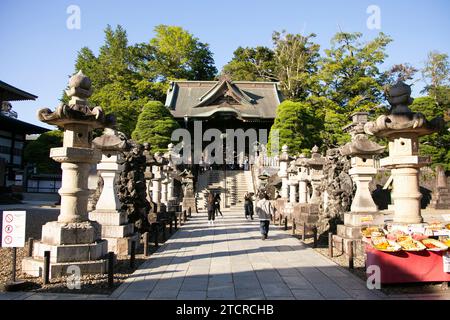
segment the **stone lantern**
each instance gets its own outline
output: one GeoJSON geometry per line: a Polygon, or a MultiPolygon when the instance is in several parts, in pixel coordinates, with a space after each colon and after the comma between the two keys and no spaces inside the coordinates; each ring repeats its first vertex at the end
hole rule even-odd
{"type": "Polygon", "coordinates": [[[361,230],[363,226],[374,225],[384,227],[384,218],[383,214],[378,212],[378,208],[372,198],[369,185],[373,178],[377,174],[377,170],[374,166],[374,155],[381,154],[385,148],[370,140],[364,132],[364,126],[368,119],[368,112],[358,112],[352,115],[353,123],[343,128],[344,132],[350,132],[352,140],[340,148],[340,154],[343,156],[351,157],[351,168],[348,172],[357,188],[351,206],[351,212],[344,213],[344,225],[337,225],[337,233],[341,238],[348,239],[361,239],[361,230]]]}
{"type": "Polygon", "coordinates": [[[146,169],[144,173],[145,179],[147,182],[146,191],[147,189],[147,202],[148,200],[150,204],[154,204],[151,196],[152,184],[152,179],[154,178],[152,170],[152,168],[156,161],[151,151],[151,148],[149,143],[144,143],[143,146],[144,146],[144,150],[143,154],[146,158],[146,169]]]}
{"type": "Polygon", "coordinates": [[[282,149],[282,153],[280,157],[279,162],[280,162],[278,175],[281,179],[282,180],[281,193],[281,198],[283,199],[287,199],[288,197],[289,190],[288,189],[288,175],[287,170],[290,159],[288,152],[288,147],[287,145],[283,145],[282,149]]]}
{"type": "Polygon", "coordinates": [[[297,178],[299,191],[299,203],[304,204],[308,202],[309,195],[307,186],[308,176],[307,158],[304,154],[300,154],[300,155],[296,160],[295,165],[297,166],[298,170],[298,174],[297,178]]]}
{"type": "Polygon", "coordinates": [[[101,232],[99,223],[88,220],[87,204],[90,192],[88,188],[88,176],[91,165],[99,162],[102,156],[100,151],[91,147],[93,129],[106,127],[108,120],[100,107],[89,108],[87,99],[92,95],[91,80],[80,71],[69,79],[69,88],[66,93],[70,99],[69,103],[58,106],[54,112],[47,108],[38,110],[38,117],[40,121],[60,127],[64,130],[63,147],[50,149],[50,157],[54,160],[62,163],[62,185],[59,191],[61,198],[61,208],[57,221],[48,222],[42,228],[42,241],[34,243],[33,257],[25,258],[22,263],[22,270],[31,275],[38,276],[42,273],[44,265],[44,251],[50,251],[50,277],[55,277],[67,275],[67,267],[76,266],[80,268],[82,274],[97,273],[105,273],[108,263],[104,259],[107,252],[107,242],[101,239],[101,232]]]}
{"type": "Polygon", "coordinates": [[[325,158],[318,152],[319,150],[317,146],[314,146],[311,151],[312,151],[310,160],[308,159],[307,163],[310,173],[309,180],[310,178],[312,189],[312,194],[309,202],[313,204],[321,204],[321,198],[320,194],[319,187],[323,178],[324,178],[323,169],[325,162],[325,158]]]}
{"type": "Polygon", "coordinates": [[[184,171],[180,173],[180,176],[182,180],[183,192],[182,210],[188,211],[190,207],[192,211],[195,209],[196,213],[197,211],[196,202],[194,190],[194,177],[191,171],[190,171],[186,169],[184,171]]]}
{"type": "Polygon", "coordinates": [[[124,168],[123,161],[123,152],[127,146],[126,141],[119,137],[117,131],[109,128],[105,128],[103,135],[93,140],[92,145],[102,152],[102,159],[97,168],[104,182],[103,188],[97,203],[95,211],[89,213],[90,220],[98,222],[101,226],[101,235],[108,243],[108,251],[112,251],[121,256],[130,254],[133,240],[137,244],[140,236],[134,232],[134,225],[128,222],[128,217],[126,211],[121,210],[121,204],[118,197],[118,180],[124,168]]]}
{"type": "Polygon", "coordinates": [[[165,202],[164,204],[165,196],[162,195],[166,193],[163,189],[163,182],[165,178],[165,173],[164,175],[163,168],[165,164],[166,166],[166,161],[163,156],[162,152],[157,152],[154,156],[155,160],[155,164],[152,168],[153,175],[152,182],[152,188],[153,186],[152,194],[153,192],[152,200],[156,203],[157,209],[156,211],[158,212],[165,209],[165,202]]]}
{"type": "Polygon", "coordinates": [[[444,121],[440,116],[428,122],[423,114],[412,112],[408,106],[412,104],[413,100],[410,96],[411,92],[410,86],[399,80],[395,85],[390,88],[387,97],[391,107],[390,114],[378,117],[375,121],[366,123],[363,130],[368,134],[389,139],[389,156],[380,160],[381,166],[391,169],[391,173],[393,181],[393,191],[391,195],[394,206],[394,223],[403,224],[422,223],[420,200],[422,196],[419,189],[419,169],[424,166],[430,163],[430,158],[426,156],[419,156],[419,137],[439,131],[444,126],[444,121]]]}
{"type": "Polygon", "coordinates": [[[288,175],[289,195],[289,203],[293,204],[297,202],[297,188],[298,182],[297,178],[298,170],[296,166],[295,165],[295,161],[292,161],[287,171],[288,175]]]}

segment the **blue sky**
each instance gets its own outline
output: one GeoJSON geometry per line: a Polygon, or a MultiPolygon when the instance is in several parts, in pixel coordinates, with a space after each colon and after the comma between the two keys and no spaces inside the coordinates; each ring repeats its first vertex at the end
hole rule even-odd
{"type": "MultiPolygon", "coordinates": [[[[79,0],[45,0],[35,1],[13,0],[0,0],[0,37],[2,45],[0,52],[0,80],[39,96],[36,101],[14,102],[13,107],[19,114],[19,119],[43,126],[36,118],[36,110],[42,106],[54,109],[73,69],[77,51],[86,45],[96,52],[103,42],[105,26],[121,24],[127,31],[130,43],[148,41],[153,35],[153,27],[159,24],[178,25],[188,30],[202,41],[209,43],[219,70],[231,59],[233,51],[239,46],[271,45],[271,35],[274,30],[285,30],[292,33],[317,33],[316,41],[323,49],[329,47],[331,37],[340,29],[351,32],[358,31],[363,33],[365,41],[371,39],[381,31],[393,37],[394,41],[387,48],[388,58],[385,63],[386,68],[394,64],[407,62],[421,68],[428,52],[433,49],[450,54],[450,18],[450,1],[444,0],[425,1],[403,0],[388,1],[376,0],[307,1],[281,0],[235,0],[217,1],[195,0],[145,1],[135,0],[119,1],[93,0],[89,1],[79,0]],[[65,26],[69,15],[66,11],[69,5],[77,5],[81,10],[81,30],[70,30],[65,26]],[[368,5],[377,5],[381,11],[381,30],[370,30],[365,23],[370,15],[366,12],[368,5]]],[[[419,81],[413,88],[414,96],[418,96],[423,84],[419,81]]]]}

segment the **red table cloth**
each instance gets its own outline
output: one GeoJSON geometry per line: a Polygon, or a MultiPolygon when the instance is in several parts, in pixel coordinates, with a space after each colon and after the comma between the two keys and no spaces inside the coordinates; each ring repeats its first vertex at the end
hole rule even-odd
{"type": "Polygon", "coordinates": [[[381,283],[403,283],[426,282],[439,282],[450,281],[450,273],[444,272],[443,265],[443,256],[447,251],[439,251],[437,252],[425,250],[416,252],[406,251],[392,252],[385,252],[377,250],[370,246],[366,246],[366,268],[371,265],[376,265],[380,267],[381,275],[381,283]]]}

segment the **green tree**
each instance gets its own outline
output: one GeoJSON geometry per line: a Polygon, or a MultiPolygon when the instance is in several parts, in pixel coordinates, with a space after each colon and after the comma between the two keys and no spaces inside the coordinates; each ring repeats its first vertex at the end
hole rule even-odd
{"type": "Polygon", "coordinates": [[[63,132],[59,130],[52,130],[54,131],[49,131],[42,134],[35,140],[29,142],[26,146],[24,150],[24,162],[28,164],[36,164],[37,172],[47,174],[53,173],[57,173],[61,172],[61,165],[49,157],[51,148],[61,147],[63,143],[63,132]]]}
{"type": "Polygon", "coordinates": [[[321,119],[316,114],[314,109],[309,102],[296,102],[288,100],[284,100],[277,108],[276,117],[273,125],[272,125],[269,137],[268,150],[271,150],[272,145],[271,142],[274,134],[274,130],[278,130],[280,147],[286,144],[289,148],[291,154],[298,154],[303,152],[307,152],[316,144],[320,144],[320,133],[323,128],[321,119]]]}
{"type": "MultiPolygon", "coordinates": [[[[446,171],[450,171],[450,133],[447,128],[443,128],[443,130],[437,133],[421,137],[419,141],[420,143],[419,149],[421,154],[431,156],[432,165],[441,164],[446,171]]],[[[446,110],[440,105],[435,103],[434,98],[429,96],[416,98],[410,108],[415,112],[421,112],[429,120],[438,116],[443,116],[446,110]]]]}
{"type": "MultiPolygon", "coordinates": [[[[120,25],[113,29],[109,24],[105,30],[105,43],[100,47],[98,57],[86,46],[79,51],[75,64],[75,71],[81,70],[92,79],[94,92],[90,100],[91,105],[99,105],[108,113],[115,113],[117,120],[117,128],[130,137],[135,127],[140,111],[145,104],[152,100],[164,101],[170,79],[207,80],[213,79],[217,71],[208,45],[201,42],[191,34],[179,27],[160,25],[155,28],[156,35],[147,43],[141,43],[129,45],[126,31],[120,25]]],[[[67,101],[67,97],[63,96],[63,101],[67,101]]]]}
{"type": "Polygon", "coordinates": [[[275,73],[276,66],[274,56],[275,55],[273,50],[267,47],[262,46],[258,46],[254,48],[248,47],[239,47],[234,51],[232,60],[228,64],[223,67],[222,73],[230,75],[233,80],[240,81],[278,81],[278,78],[275,73]]]}
{"type": "Polygon", "coordinates": [[[317,62],[319,57],[319,50],[320,46],[311,41],[316,35],[312,34],[305,36],[298,34],[290,34],[283,31],[282,33],[274,32],[272,37],[274,45],[274,49],[276,65],[276,73],[282,93],[287,99],[296,100],[305,100],[317,84],[317,79],[316,75],[318,68],[317,62]]]}
{"type": "Polygon", "coordinates": [[[361,33],[351,33],[339,32],[333,37],[330,49],[325,50],[325,55],[320,63],[319,78],[320,84],[318,92],[312,97],[313,104],[323,109],[321,112],[325,122],[325,129],[322,135],[324,147],[335,147],[349,140],[349,136],[343,133],[342,128],[349,120],[352,113],[359,111],[373,111],[384,99],[383,90],[386,78],[379,68],[387,56],[385,52],[386,47],[392,39],[381,32],[375,39],[366,43],[360,43],[361,33]]]}
{"type": "Polygon", "coordinates": [[[179,128],[179,124],[175,120],[169,110],[159,101],[149,101],[144,107],[142,111],[139,115],[137,124],[132,136],[133,139],[140,143],[149,142],[153,152],[162,151],[166,150],[168,145],[171,141],[171,135],[174,129],[179,128]]]}
{"type": "Polygon", "coordinates": [[[205,80],[212,80],[217,73],[211,51],[209,49],[209,45],[201,42],[189,32],[180,27],[176,26],[159,25],[154,28],[155,33],[155,37],[150,40],[149,45],[153,50],[153,59],[149,59],[149,71],[156,77],[163,81],[174,79],[205,80]]]}
{"type": "Polygon", "coordinates": [[[319,46],[311,41],[315,36],[315,34],[304,36],[300,34],[292,34],[284,32],[273,32],[272,37],[273,45],[273,49],[261,46],[253,48],[249,47],[244,48],[239,46],[234,52],[233,59],[223,68],[222,72],[230,75],[233,80],[260,81],[271,81],[280,82],[280,88],[285,98],[292,100],[304,100],[310,93],[312,89],[317,83],[316,73],[319,54],[319,46]]]}

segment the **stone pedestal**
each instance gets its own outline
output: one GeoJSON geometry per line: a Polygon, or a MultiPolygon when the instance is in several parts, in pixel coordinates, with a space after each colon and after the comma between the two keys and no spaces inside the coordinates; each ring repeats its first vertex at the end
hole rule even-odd
{"type": "Polygon", "coordinates": [[[295,219],[296,228],[300,230],[305,223],[308,228],[315,226],[319,219],[319,205],[310,203],[306,204],[301,204],[299,203],[294,206],[293,214],[293,218],[295,219]]]}
{"type": "Polygon", "coordinates": [[[183,193],[182,208],[183,212],[185,209],[187,212],[190,207],[193,213],[193,211],[194,211],[198,213],[195,196],[194,191],[194,177],[190,171],[186,170],[179,175],[182,177],[183,193]]]}
{"type": "Polygon", "coordinates": [[[88,182],[88,177],[91,164],[100,162],[101,153],[97,150],[91,148],[92,129],[104,127],[104,116],[101,108],[97,107],[91,110],[88,106],[86,99],[91,95],[91,81],[80,72],[70,79],[67,95],[71,98],[69,105],[61,104],[54,113],[48,109],[39,109],[38,118],[43,122],[64,128],[64,134],[63,147],[50,149],[50,157],[54,160],[62,163],[62,185],[59,191],[61,198],[61,209],[57,221],[49,222],[42,227],[42,239],[34,243],[33,256],[22,261],[22,269],[25,273],[35,276],[41,276],[44,264],[44,251],[51,251],[50,278],[67,275],[67,266],[74,266],[79,267],[82,275],[90,273],[104,273],[107,269],[107,260],[104,259],[107,252],[107,242],[101,239],[101,226],[96,222],[88,220],[87,204],[89,195],[88,182]]]}
{"type": "Polygon", "coordinates": [[[443,167],[439,165],[440,166],[436,166],[436,185],[434,190],[432,194],[432,199],[429,206],[436,209],[450,209],[450,191],[447,184],[447,178],[444,171],[443,167]]]}
{"type": "Polygon", "coordinates": [[[351,167],[349,173],[356,188],[356,192],[351,205],[351,212],[344,213],[344,225],[337,225],[337,236],[334,238],[345,244],[343,249],[347,254],[347,242],[352,241],[358,248],[362,248],[361,243],[362,236],[361,232],[364,227],[373,226],[384,227],[384,216],[380,213],[371,195],[369,184],[378,171],[374,166],[373,156],[384,152],[384,147],[370,140],[364,132],[364,126],[368,118],[368,113],[364,112],[358,112],[352,115],[353,122],[342,129],[346,132],[351,132],[352,140],[340,148],[340,153],[344,156],[351,156],[351,167]]]}
{"type": "MultiPolygon", "coordinates": [[[[96,206],[96,210],[89,213],[89,219],[98,222],[101,226],[101,237],[108,242],[108,250],[113,252],[120,256],[131,254],[132,241],[134,241],[137,248],[139,241],[139,234],[134,232],[134,225],[129,223],[126,212],[120,212],[121,205],[118,196],[117,183],[120,173],[123,169],[123,165],[119,164],[121,156],[118,151],[112,150],[108,150],[104,145],[100,139],[97,146],[95,139],[93,144],[100,148],[104,148],[101,162],[97,165],[97,169],[100,173],[104,181],[103,189],[96,206]]],[[[102,137],[96,138],[101,139],[102,137]]]]}

